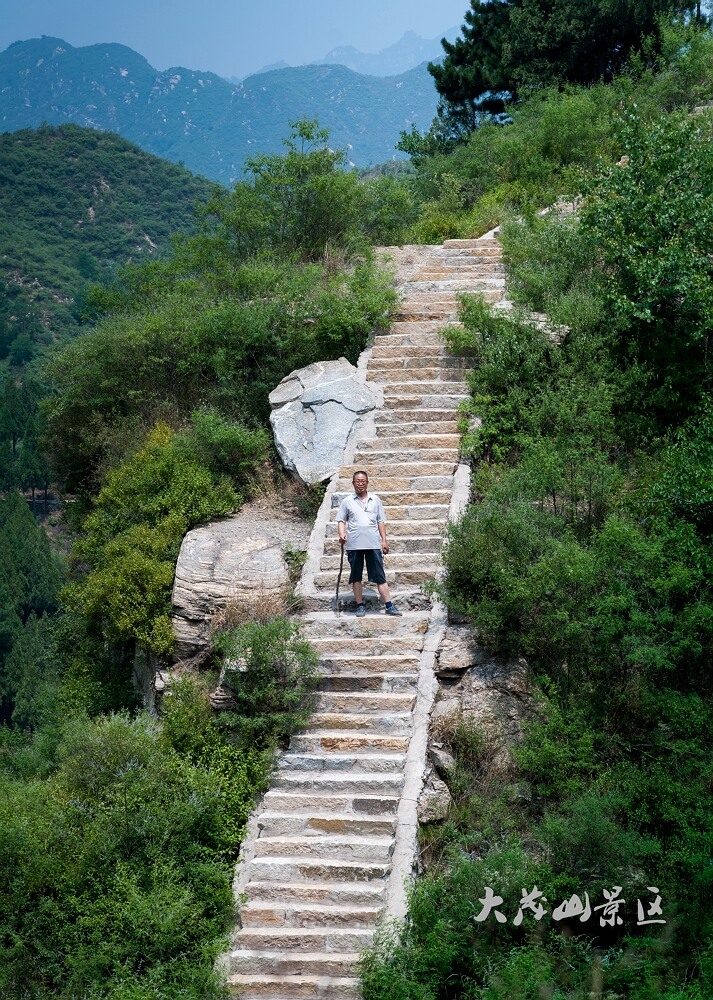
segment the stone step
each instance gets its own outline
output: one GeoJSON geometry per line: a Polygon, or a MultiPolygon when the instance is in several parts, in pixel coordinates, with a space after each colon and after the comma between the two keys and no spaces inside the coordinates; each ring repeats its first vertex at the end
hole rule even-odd
{"type": "Polygon", "coordinates": [[[415,378],[419,372],[424,373],[423,377],[429,377],[425,373],[432,370],[443,374],[433,377],[445,377],[444,373],[458,373],[473,367],[473,359],[440,353],[429,356],[403,357],[378,357],[370,359],[367,369],[370,378],[372,373],[380,372],[397,372],[401,373],[412,372],[415,378]]]}
{"type": "MultiPolygon", "coordinates": [[[[422,379],[417,381],[417,390],[418,394],[436,395],[440,393],[448,395],[469,394],[469,385],[461,379],[456,379],[447,381],[422,379]]],[[[413,379],[401,382],[394,380],[384,385],[384,395],[413,395],[415,387],[413,379]]]]}
{"type": "MultiPolygon", "coordinates": [[[[439,557],[442,545],[442,535],[413,537],[395,536],[389,531],[390,538],[388,559],[403,554],[410,555],[418,553],[424,553],[435,558],[439,557]]],[[[324,554],[330,556],[335,555],[339,556],[341,546],[338,540],[334,538],[325,540],[324,554]]],[[[392,568],[396,568],[396,565],[392,564],[392,568]]]]}
{"type": "MultiPolygon", "coordinates": [[[[319,681],[319,691],[385,691],[397,694],[416,690],[418,683],[418,675],[415,671],[411,672],[399,673],[388,671],[370,673],[364,670],[357,670],[336,674],[323,674],[319,681]]],[[[355,617],[353,612],[343,612],[344,615],[355,617]]],[[[364,618],[357,618],[358,622],[363,625],[364,618]]]]}
{"type": "MultiPolygon", "coordinates": [[[[417,492],[411,489],[403,490],[386,490],[379,488],[378,494],[382,500],[387,517],[397,517],[397,513],[390,513],[388,507],[395,508],[407,507],[412,508],[422,505],[426,507],[449,505],[452,491],[448,489],[434,489],[430,490],[422,489],[417,492]]],[[[336,519],[338,507],[334,509],[334,519],[336,519]]],[[[348,491],[344,489],[339,491],[343,495],[348,491]]],[[[345,485],[351,486],[351,482],[345,485]]],[[[415,516],[413,513],[408,516],[415,516]]]]}
{"type": "Polygon", "coordinates": [[[374,635],[353,634],[336,630],[332,635],[320,636],[309,633],[305,635],[318,653],[322,656],[332,653],[349,655],[357,652],[363,656],[405,655],[418,657],[423,646],[424,638],[423,633],[406,631],[398,634],[374,635]]]}
{"type": "MultiPolygon", "coordinates": [[[[410,653],[383,653],[370,656],[367,650],[363,649],[358,653],[352,651],[336,652],[322,652],[319,659],[319,670],[323,677],[333,674],[337,671],[345,668],[351,673],[355,673],[361,670],[371,673],[417,673],[420,659],[420,654],[416,652],[410,653]]],[[[372,615],[372,623],[376,623],[372,615]]]]}
{"type": "MultiPolygon", "coordinates": [[[[334,693],[358,693],[362,692],[399,693],[407,693],[414,692],[417,687],[418,675],[414,673],[410,674],[402,674],[387,672],[370,674],[349,672],[332,675],[321,676],[319,683],[319,691],[334,693]]],[[[354,618],[354,612],[344,612],[343,615],[354,618]]],[[[363,628],[364,619],[355,620],[363,628]]],[[[367,620],[370,617],[367,609],[367,620]]]]}
{"type": "MultiPolygon", "coordinates": [[[[401,429],[406,422],[416,423],[417,427],[430,428],[435,424],[433,431],[439,433],[455,433],[457,429],[457,422],[456,415],[449,409],[430,408],[426,411],[421,407],[416,407],[412,410],[401,408],[398,412],[382,410],[377,411],[375,419],[376,434],[377,438],[382,437],[387,433],[386,428],[391,426],[395,435],[403,433],[401,429]],[[452,425],[454,429],[450,430],[440,425],[445,424],[452,425]]],[[[418,429],[411,433],[419,433],[418,429]]]]}
{"type": "MultiPolygon", "coordinates": [[[[423,554],[419,552],[412,552],[396,551],[385,556],[385,565],[387,569],[396,570],[422,566],[426,567],[439,564],[440,551],[434,552],[432,558],[427,554],[423,554]]],[[[340,564],[341,557],[336,549],[335,554],[326,554],[321,557],[320,564],[321,570],[331,570],[338,571],[340,564]]]]}
{"type": "Polygon", "coordinates": [[[462,402],[469,398],[469,393],[427,393],[421,394],[412,392],[407,394],[402,392],[396,393],[384,392],[384,405],[385,409],[397,410],[424,407],[424,408],[445,409],[453,411],[452,419],[456,419],[456,411],[462,402]]]}
{"type": "Polygon", "coordinates": [[[403,448],[413,447],[419,449],[460,448],[461,434],[455,431],[442,431],[437,424],[432,433],[419,432],[418,425],[410,421],[401,427],[402,433],[396,428],[389,424],[377,427],[377,434],[380,440],[389,436],[393,437],[394,447],[403,448]],[[413,426],[417,430],[412,430],[413,426]]]}
{"type": "Polygon", "coordinates": [[[414,420],[414,412],[403,409],[379,411],[379,421],[375,427],[376,437],[368,441],[360,441],[357,446],[360,452],[367,448],[383,450],[408,450],[409,444],[400,440],[405,436],[417,436],[424,437],[423,430],[428,429],[438,436],[448,434],[453,435],[450,445],[442,445],[423,442],[419,445],[414,446],[414,453],[437,453],[446,455],[449,459],[459,456],[461,436],[459,422],[462,417],[455,411],[421,410],[425,414],[435,413],[439,416],[433,421],[428,416],[422,421],[414,420]]]}
{"type": "Polygon", "coordinates": [[[426,304],[434,306],[450,306],[457,303],[458,297],[455,292],[447,291],[440,292],[432,290],[423,290],[413,289],[413,285],[410,283],[403,292],[397,305],[401,306],[415,304],[426,304]]]}
{"type": "Polygon", "coordinates": [[[284,858],[288,857],[309,858],[321,860],[330,859],[357,861],[388,862],[394,849],[394,839],[393,835],[383,836],[372,836],[330,835],[324,834],[319,837],[308,835],[297,835],[259,836],[254,843],[255,859],[274,857],[284,858]]]}
{"type": "Polygon", "coordinates": [[[430,329],[412,329],[402,332],[396,332],[400,326],[415,327],[416,323],[394,323],[391,328],[392,332],[375,335],[371,354],[368,363],[396,356],[383,354],[383,349],[387,347],[393,348],[398,347],[404,352],[397,356],[401,361],[418,357],[427,357],[436,358],[440,360],[451,356],[447,351],[443,331],[443,324],[429,321],[430,329]],[[430,354],[422,349],[431,348],[430,354]]]}
{"type": "MultiPolygon", "coordinates": [[[[354,601],[351,587],[342,583],[339,595],[339,609],[335,604],[335,592],[336,576],[324,573],[324,578],[316,582],[314,576],[310,578],[308,587],[301,592],[300,601],[305,611],[320,611],[334,614],[337,619],[345,623],[349,622],[362,629],[365,633],[375,628],[386,629],[389,625],[383,623],[391,621],[396,622],[401,618],[391,619],[383,614],[384,608],[376,587],[368,583],[364,583],[363,598],[366,608],[366,618],[355,619],[356,605],[354,601]],[[378,625],[375,619],[380,618],[378,625]]],[[[431,609],[431,597],[422,590],[423,580],[414,583],[397,583],[392,581],[390,587],[392,600],[402,612],[431,609]]],[[[390,690],[406,690],[410,686],[408,681],[403,684],[391,684],[390,690]]],[[[330,682],[320,685],[323,690],[336,689],[330,682]]]]}
{"type": "MultiPolygon", "coordinates": [[[[383,498],[397,491],[409,491],[415,500],[419,499],[418,494],[435,490],[448,491],[452,489],[454,472],[447,474],[436,475],[422,474],[395,476],[380,475],[378,479],[378,495],[383,498]]],[[[336,481],[336,489],[343,492],[350,489],[352,481],[351,467],[342,478],[336,481]]]]}
{"type": "Polygon", "coordinates": [[[319,840],[326,835],[333,835],[373,837],[393,837],[396,825],[396,815],[381,815],[361,817],[343,813],[330,813],[316,816],[284,811],[279,812],[263,811],[258,818],[258,826],[262,835],[273,836],[300,835],[319,840]]]}
{"type": "Polygon", "coordinates": [[[372,463],[376,468],[388,463],[390,468],[399,467],[421,462],[432,464],[438,463],[454,465],[458,463],[459,451],[455,446],[449,449],[437,448],[426,449],[400,448],[398,438],[391,442],[386,441],[382,438],[374,438],[370,444],[362,444],[359,449],[354,455],[352,468],[358,467],[360,463],[368,465],[372,463]]]}
{"type": "MultiPolygon", "coordinates": [[[[458,299],[458,291],[409,291],[408,296],[402,299],[397,305],[393,315],[398,320],[438,319],[448,321],[451,317],[458,320],[460,305],[458,299]]],[[[503,297],[503,288],[486,287],[481,289],[475,289],[474,293],[487,302],[492,303],[497,301],[503,297]]]]}
{"type": "Polygon", "coordinates": [[[353,882],[361,882],[385,879],[390,871],[390,864],[386,863],[359,861],[347,861],[335,859],[315,859],[291,857],[282,858],[274,857],[252,859],[250,863],[251,879],[262,881],[298,881],[303,880],[312,881],[323,880],[328,883],[344,881],[353,882]]]}
{"type": "MultiPolygon", "coordinates": [[[[318,710],[331,712],[340,711],[351,713],[362,711],[368,712],[385,710],[394,711],[411,711],[415,703],[415,693],[403,693],[357,691],[359,692],[323,692],[318,695],[318,710]]],[[[371,746],[397,750],[406,749],[401,746],[389,746],[386,737],[370,737],[367,742],[347,746],[349,738],[331,739],[327,737],[318,737],[309,732],[292,737],[292,742],[298,741],[297,747],[305,751],[307,747],[304,741],[313,741],[326,752],[337,751],[341,749],[354,749],[371,746]]],[[[368,738],[358,738],[363,741],[368,738]]]]}
{"type": "Polygon", "coordinates": [[[434,248],[434,254],[438,254],[440,251],[461,250],[473,250],[482,252],[485,255],[491,253],[500,253],[502,249],[500,243],[495,239],[478,237],[480,238],[454,238],[445,240],[440,248],[434,248]]]}
{"type": "Polygon", "coordinates": [[[367,378],[368,383],[377,383],[383,385],[385,390],[388,387],[394,387],[397,383],[401,385],[426,382],[427,384],[434,383],[439,386],[445,385],[449,387],[453,383],[462,384],[463,369],[459,367],[450,369],[433,367],[425,368],[413,368],[385,369],[368,367],[367,378]]]}
{"type": "Polygon", "coordinates": [[[391,636],[403,633],[408,634],[415,633],[424,634],[428,627],[428,617],[423,609],[415,610],[405,609],[401,619],[381,616],[377,634],[370,630],[365,630],[363,621],[352,616],[336,616],[333,611],[323,610],[312,610],[302,616],[303,634],[308,639],[357,636],[371,639],[380,636],[391,636]]]}
{"type": "MultiPolygon", "coordinates": [[[[335,793],[366,794],[382,794],[390,795],[399,793],[403,784],[403,773],[374,773],[366,771],[337,772],[331,771],[301,772],[297,771],[277,771],[273,779],[273,787],[301,791],[309,790],[322,795],[335,793]]],[[[411,717],[399,713],[335,715],[317,713],[316,724],[327,728],[360,729],[364,731],[411,734],[411,717]],[[379,730],[379,723],[384,727],[379,730]]]]}
{"type": "Polygon", "coordinates": [[[296,952],[310,952],[321,951],[339,954],[357,952],[371,944],[372,932],[361,928],[322,927],[305,930],[297,928],[273,927],[271,928],[243,928],[235,940],[231,958],[253,952],[278,950],[296,952]]]}
{"type": "MultiPolygon", "coordinates": [[[[382,712],[360,713],[345,713],[315,712],[311,721],[316,728],[356,731],[375,734],[410,735],[412,728],[411,713],[382,712]]],[[[343,774],[327,772],[315,772],[312,776],[305,774],[304,780],[314,780],[317,784],[315,788],[323,783],[324,791],[341,791],[351,789],[363,773],[369,780],[369,789],[377,787],[379,780],[389,784],[394,776],[389,774],[381,775],[364,772],[352,772],[343,774]],[[343,788],[337,788],[335,784],[343,779],[346,783],[343,788]]],[[[275,780],[280,787],[296,787],[297,777],[291,772],[279,772],[275,780]]],[[[366,793],[367,788],[357,789],[366,793]]]]}
{"type": "Polygon", "coordinates": [[[379,907],[384,902],[386,886],[384,882],[380,880],[375,882],[308,882],[280,883],[279,881],[249,882],[245,888],[245,895],[250,903],[269,902],[282,902],[286,905],[312,905],[316,903],[326,905],[379,907]]]}
{"type": "Polygon", "coordinates": [[[344,976],[306,976],[298,974],[290,975],[248,975],[234,974],[228,977],[227,984],[231,996],[245,1000],[361,1000],[361,987],[359,978],[344,976]]]}
{"type": "Polygon", "coordinates": [[[457,304],[448,307],[441,305],[431,305],[424,303],[422,304],[410,304],[399,307],[394,314],[397,317],[405,320],[416,319],[426,317],[439,320],[443,325],[447,325],[453,320],[457,319],[459,315],[457,304]]]}
{"type": "MultiPolygon", "coordinates": [[[[423,566],[397,570],[385,569],[386,581],[389,587],[411,585],[416,586],[433,579],[439,567],[429,563],[423,566]]],[[[336,571],[320,571],[314,574],[313,582],[316,589],[328,590],[334,596],[336,584],[336,571]]],[[[391,597],[395,604],[399,604],[397,596],[392,593],[391,597]]],[[[344,594],[339,596],[343,598],[344,594]]]]}
{"type": "MultiPolygon", "coordinates": [[[[385,503],[384,506],[387,517],[387,523],[399,521],[403,522],[432,520],[442,518],[447,518],[449,508],[447,503],[413,504],[401,504],[385,503]]],[[[339,505],[332,510],[332,523],[336,525],[336,517],[339,505]]]]}
{"type": "Polygon", "coordinates": [[[255,900],[242,906],[240,913],[242,927],[276,927],[281,926],[295,928],[331,927],[360,928],[374,926],[382,911],[382,906],[364,906],[304,903],[285,901],[264,902],[255,900]]]}
{"type": "MultiPolygon", "coordinates": [[[[368,735],[320,730],[317,735],[308,731],[302,734],[293,736],[290,742],[290,750],[296,752],[332,754],[350,752],[356,756],[365,752],[406,752],[409,740],[407,736],[368,735]]],[[[354,701],[343,700],[346,694],[332,694],[329,701],[323,700],[327,693],[320,698],[319,710],[330,714],[342,710],[352,715],[359,712],[392,711],[411,711],[415,700],[415,694],[403,693],[398,694],[393,703],[384,702],[384,693],[369,693],[349,692],[354,701]]]]}
{"type": "MultiPolygon", "coordinates": [[[[359,752],[309,752],[291,751],[282,755],[279,762],[280,773],[298,771],[327,773],[336,772],[343,773],[358,772],[384,774],[392,774],[402,771],[405,759],[405,754],[391,751],[376,754],[366,749],[359,752]]],[[[390,711],[385,705],[379,710],[386,713],[390,711]]]]}
{"type": "Polygon", "coordinates": [[[382,359],[386,360],[396,358],[400,360],[422,358],[431,358],[441,352],[445,352],[443,340],[436,340],[434,336],[414,342],[399,343],[398,336],[394,334],[377,341],[372,349],[372,359],[382,359]]]}
{"type": "MultiPolygon", "coordinates": [[[[426,519],[419,521],[408,519],[401,520],[389,519],[387,523],[387,534],[392,539],[398,538],[433,537],[442,537],[448,518],[444,515],[441,519],[426,519]]],[[[326,538],[338,539],[338,526],[335,520],[326,525],[326,538]]]]}
{"type": "Polygon", "coordinates": [[[409,449],[414,454],[414,448],[400,440],[405,434],[425,435],[423,434],[452,434],[453,438],[449,446],[452,450],[446,451],[445,446],[423,442],[422,447],[426,450],[418,457],[432,461],[434,447],[445,451],[445,459],[449,460],[457,454],[461,436],[460,429],[461,415],[450,410],[440,410],[436,407],[410,409],[400,407],[395,410],[379,410],[377,419],[374,424],[375,437],[358,440],[356,454],[370,454],[376,451],[388,451],[409,449]],[[383,438],[394,438],[390,443],[383,438]],[[419,419],[419,414],[423,414],[423,419],[419,419]]]}
{"type": "MultiPolygon", "coordinates": [[[[229,985],[234,975],[290,975],[324,977],[328,976],[343,977],[353,973],[360,956],[360,950],[370,942],[367,938],[354,952],[326,951],[308,951],[304,949],[292,949],[288,941],[275,943],[272,949],[236,950],[230,954],[230,972],[229,985]]],[[[240,935],[246,934],[250,931],[246,929],[240,935]]],[[[298,937],[292,930],[293,937],[298,937]]]]}
{"type": "Polygon", "coordinates": [[[264,808],[277,812],[301,813],[306,816],[334,814],[335,816],[347,813],[359,817],[390,814],[395,814],[398,806],[398,792],[389,795],[369,793],[364,795],[358,792],[354,794],[345,793],[323,794],[278,788],[270,788],[263,798],[264,808]]]}
{"type": "Polygon", "coordinates": [[[419,281],[424,274],[432,274],[436,276],[455,273],[464,273],[475,276],[507,276],[507,267],[497,258],[484,259],[467,255],[452,255],[448,257],[439,257],[425,264],[413,274],[412,281],[419,281]]]}
{"type": "MultiPolygon", "coordinates": [[[[358,469],[366,472],[370,479],[378,477],[381,484],[382,477],[390,479],[410,479],[414,477],[436,477],[453,476],[457,463],[456,459],[436,461],[420,460],[408,461],[409,455],[402,452],[401,459],[388,458],[381,461],[364,462],[360,464],[356,459],[352,465],[340,467],[340,475],[350,484],[354,473],[358,469]]],[[[433,448],[434,453],[438,455],[438,450],[433,448]]]]}
{"type": "MultiPolygon", "coordinates": [[[[394,320],[389,329],[393,334],[423,333],[430,332],[439,332],[442,328],[440,324],[436,321],[429,320],[413,321],[404,321],[394,320]]],[[[456,325],[463,327],[462,323],[458,322],[456,325]]]]}
{"type": "Polygon", "coordinates": [[[421,293],[431,293],[438,294],[451,292],[462,292],[480,294],[495,288],[499,290],[504,289],[506,278],[487,274],[473,275],[466,274],[461,276],[451,275],[435,278],[424,278],[420,276],[409,283],[408,296],[410,300],[413,295],[421,293]]]}

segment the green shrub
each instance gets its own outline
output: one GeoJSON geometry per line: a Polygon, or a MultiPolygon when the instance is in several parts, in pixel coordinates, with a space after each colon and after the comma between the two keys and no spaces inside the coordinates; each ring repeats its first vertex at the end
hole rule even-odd
{"type": "Polygon", "coordinates": [[[232,693],[236,706],[235,710],[226,714],[226,720],[235,730],[242,745],[250,746],[256,741],[263,745],[273,743],[305,725],[314,707],[314,693],[318,679],[316,672],[318,657],[307,642],[300,637],[298,624],[284,618],[262,623],[250,622],[217,634],[213,645],[223,658],[222,682],[232,693]]]}

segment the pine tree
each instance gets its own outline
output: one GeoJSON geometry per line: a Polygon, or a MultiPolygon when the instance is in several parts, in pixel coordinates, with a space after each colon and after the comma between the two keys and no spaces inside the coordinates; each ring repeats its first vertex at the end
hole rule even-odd
{"type": "Polygon", "coordinates": [[[699,5],[689,0],[518,0],[471,0],[460,37],[453,43],[443,40],[445,58],[442,64],[428,64],[440,96],[439,117],[457,135],[463,136],[477,128],[484,118],[502,112],[505,98],[514,98],[522,89],[568,83],[585,84],[611,79],[624,67],[632,52],[640,50],[646,38],[649,53],[657,51],[660,17],[692,16],[702,23],[699,5]]]}

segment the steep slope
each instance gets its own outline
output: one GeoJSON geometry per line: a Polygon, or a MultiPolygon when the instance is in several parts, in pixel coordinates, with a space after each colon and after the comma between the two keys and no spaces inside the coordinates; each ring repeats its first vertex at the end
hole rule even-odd
{"type": "Polygon", "coordinates": [[[356,966],[360,951],[370,943],[380,918],[405,916],[404,880],[412,873],[416,848],[416,803],[423,780],[428,717],[434,693],[433,660],[445,627],[442,610],[422,592],[422,584],[434,578],[439,568],[443,531],[458,499],[459,440],[455,408],[468,394],[460,359],[447,355],[438,330],[457,319],[457,292],[481,292],[490,302],[502,299],[504,282],[499,245],[492,239],[437,246],[402,290],[402,303],[389,333],[378,336],[368,358],[367,379],[384,387],[384,407],[375,415],[375,435],[358,444],[352,461],[332,481],[312,536],[315,541],[299,589],[306,606],[303,631],[320,653],[321,702],[306,732],[295,736],[253,821],[253,835],[246,844],[236,887],[243,900],[240,928],[227,961],[230,985],[244,1000],[302,998],[359,998],[356,966]],[[340,556],[334,517],[356,467],[367,469],[386,508],[392,550],[384,561],[395,602],[404,610],[401,618],[378,617],[378,594],[366,588],[367,617],[334,614],[334,588],[340,556]]]}
{"type": "Polygon", "coordinates": [[[97,129],[114,131],[150,152],[187,165],[192,170],[228,184],[240,178],[245,158],[256,153],[279,151],[290,122],[306,115],[318,118],[322,125],[330,128],[334,145],[350,149],[351,160],[360,167],[392,158],[400,132],[413,124],[426,129],[434,116],[438,97],[424,65],[398,76],[383,78],[360,75],[342,66],[310,66],[277,70],[250,77],[235,86],[215,74],[178,67],[159,73],[134,50],[114,43],[75,48],[58,38],[44,37],[14,44],[0,55],[0,128],[6,131],[39,126],[43,121],[55,124],[70,122],[97,129]]]}
{"type": "Polygon", "coordinates": [[[76,298],[90,281],[109,277],[116,266],[158,256],[163,248],[168,250],[172,233],[193,229],[195,202],[208,196],[213,184],[179,167],[147,154],[118,136],[69,125],[56,128],[46,126],[36,131],[26,130],[0,135],[0,280],[3,292],[0,308],[0,357],[6,356],[23,332],[36,347],[72,333],[78,325],[76,298]]]}

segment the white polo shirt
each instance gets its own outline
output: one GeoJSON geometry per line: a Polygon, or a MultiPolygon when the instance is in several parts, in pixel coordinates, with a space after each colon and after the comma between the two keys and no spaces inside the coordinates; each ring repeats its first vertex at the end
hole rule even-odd
{"type": "Polygon", "coordinates": [[[346,547],[347,551],[375,549],[381,549],[381,539],[378,529],[378,523],[386,523],[386,518],[382,502],[377,494],[368,493],[364,505],[355,492],[343,498],[338,511],[337,520],[345,522],[347,529],[347,538],[346,547]]]}

